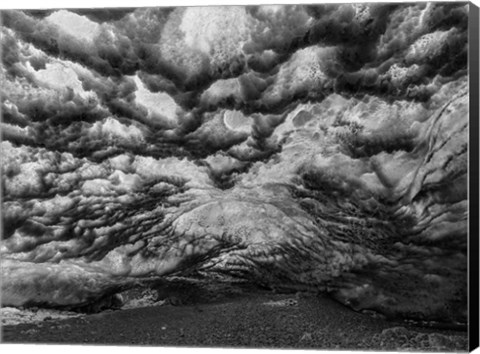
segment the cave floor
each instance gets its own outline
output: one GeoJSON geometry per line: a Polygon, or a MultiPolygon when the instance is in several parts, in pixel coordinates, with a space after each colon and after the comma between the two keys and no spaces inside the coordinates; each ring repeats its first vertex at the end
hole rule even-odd
{"type": "Polygon", "coordinates": [[[160,305],[125,309],[64,319],[46,319],[40,323],[27,323],[2,326],[2,343],[49,343],[111,345],[214,347],[325,349],[455,351],[467,351],[467,332],[420,327],[402,322],[394,322],[353,311],[325,296],[285,294],[278,294],[267,291],[255,291],[227,297],[221,297],[213,301],[176,306],[164,302],[160,305]]]}

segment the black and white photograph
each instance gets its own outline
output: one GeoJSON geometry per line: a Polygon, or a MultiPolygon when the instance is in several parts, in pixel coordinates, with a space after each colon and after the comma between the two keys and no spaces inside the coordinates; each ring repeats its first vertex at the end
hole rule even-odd
{"type": "Polygon", "coordinates": [[[306,3],[181,6],[163,1],[156,6],[140,6],[132,0],[129,7],[42,7],[41,1],[29,8],[1,8],[0,123],[1,208],[0,249],[1,348],[4,344],[152,347],[429,352],[466,352],[478,347],[478,6],[470,2],[400,2],[306,3]]]}

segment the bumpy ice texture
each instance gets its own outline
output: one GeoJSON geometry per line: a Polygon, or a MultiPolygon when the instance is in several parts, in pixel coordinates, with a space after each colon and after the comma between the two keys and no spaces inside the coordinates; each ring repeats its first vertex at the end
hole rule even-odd
{"type": "Polygon", "coordinates": [[[462,322],[466,321],[467,257],[467,168],[468,130],[467,41],[468,4],[382,4],[114,9],[90,10],[2,11],[2,130],[2,241],[0,245],[3,305],[79,306],[129,287],[142,279],[196,273],[228,279],[246,279],[271,288],[326,291],[350,307],[417,319],[462,322]]]}

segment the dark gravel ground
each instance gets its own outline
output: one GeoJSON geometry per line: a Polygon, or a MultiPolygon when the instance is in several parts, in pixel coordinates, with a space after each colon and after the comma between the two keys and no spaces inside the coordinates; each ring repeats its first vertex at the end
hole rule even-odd
{"type": "Polygon", "coordinates": [[[353,311],[327,297],[314,295],[277,294],[260,290],[233,294],[210,301],[202,301],[179,306],[167,305],[112,311],[61,320],[48,320],[38,324],[23,324],[3,327],[3,343],[49,343],[169,346],[210,347],[302,348],[308,349],[385,350],[467,351],[467,332],[416,327],[402,322],[392,322],[353,311]]]}

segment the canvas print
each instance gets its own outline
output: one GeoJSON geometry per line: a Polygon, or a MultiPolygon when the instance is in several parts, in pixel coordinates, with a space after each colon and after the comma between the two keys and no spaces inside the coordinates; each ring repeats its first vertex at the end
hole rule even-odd
{"type": "Polygon", "coordinates": [[[469,143],[468,28],[471,3],[379,3],[129,8],[1,10],[1,46],[1,301],[2,341],[9,343],[40,343],[367,350],[466,351],[468,347],[468,155],[469,143]]]}

